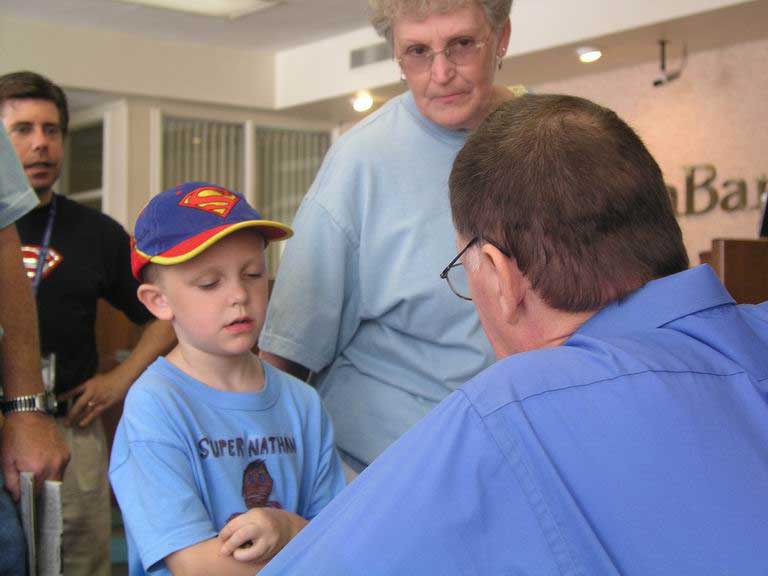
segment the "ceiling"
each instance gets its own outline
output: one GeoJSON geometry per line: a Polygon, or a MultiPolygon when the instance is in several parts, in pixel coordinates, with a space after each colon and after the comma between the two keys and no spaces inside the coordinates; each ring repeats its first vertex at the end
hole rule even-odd
{"type": "MultiPolygon", "coordinates": [[[[271,51],[300,45],[367,26],[368,10],[366,0],[289,0],[272,8],[235,20],[221,19],[131,5],[111,0],[0,0],[0,13],[61,24],[117,30],[150,37],[271,51]]],[[[678,61],[681,45],[685,42],[691,55],[696,52],[768,37],[768,0],[756,0],[717,10],[587,40],[602,49],[604,56],[600,61],[588,65],[580,64],[575,55],[576,45],[567,44],[506,59],[497,79],[504,84],[522,84],[529,86],[558,79],[603,72],[613,69],[658,60],[658,38],[665,38],[670,42],[668,51],[671,67],[678,61]]],[[[362,116],[352,111],[348,95],[282,110],[284,112],[337,123],[353,121],[362,116]]],[[[74,91],[70,96],[73,107],[85,107],[115,96],[74,91]]],[[[406,88],[394,76],[392,84],[375,89],[374,94],[375,107],[406,88]]],[[[516,25],[513,12],[513,34],[516,25]]]]}
{"type": "Polygon", "coordinates": [[[273,51],[296,46],[366,26],[368,22],[367,0],[288,0],[268,9],[232,20],[135,5],[112,0],[0,0],[0,12],[7,15],[81,27],[92,27],[142,35],[153,38],[273,51]]]}

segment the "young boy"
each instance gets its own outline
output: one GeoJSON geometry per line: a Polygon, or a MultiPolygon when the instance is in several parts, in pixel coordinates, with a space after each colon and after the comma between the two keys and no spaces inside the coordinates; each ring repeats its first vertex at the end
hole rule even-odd
{"type": "Polygon", "coordinates": [[[144,209],[136,222],[132,256],[132,273],[142,282],[138,297],[155,316],[172,322],[179,343],[169,354],[150,365],[129,391],[113,445],[109,475],[126,524],[130,574],[204,573],[209,574],[254,574],[345,486],[340,460],[335,450],[331,424],[313,388],[259,360],[252,350],[264,321],[268,292],[264,252],[267,241],[287,239],[293,232],[281,223],[265,220],[238,194],[208,183],[190,182],[157,195],[144,209]]]}

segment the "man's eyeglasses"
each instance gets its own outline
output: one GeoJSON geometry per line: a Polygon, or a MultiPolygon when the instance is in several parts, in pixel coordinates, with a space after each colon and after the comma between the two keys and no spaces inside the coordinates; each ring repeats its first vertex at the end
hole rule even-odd
{"type": "Polygon", "coordinates": [[[479,242],[486,242],[493,245],[503,254],[509,258],[510,254],[495,242],[477,236],[470,240],[467,244],[451,261],[440,274],[440,278],[446,280],[450,288],[456,296],[465,300],[471,301],[466,271],[461,260],[462,256],[473,246],[479,242]]]}
{"type": "Polygon", "coordinates": [[[468,282],[465,269],[460,259],[468,249],[478,242],[479,237],[474,237],[451,261],[440,274],[440,278],[446,280],[450,288],[457,297],[470,301],[473,299],[469,296],[469,291],[468,282]]]}
{"type": "Polygon", "coordinates": [[[447,60],[457,66],[471,64],[480,51],[487,43],[490,33],[484,40],[478,41],[470,36],[460,37],[450,40],[443,49],[435,51],[423,44],[416,44],[408,47],[397,60],[403,70],[412,73],[422,73],[428,71],[431,67],[435,57],[439,54],[443,54],[447,60]]]}

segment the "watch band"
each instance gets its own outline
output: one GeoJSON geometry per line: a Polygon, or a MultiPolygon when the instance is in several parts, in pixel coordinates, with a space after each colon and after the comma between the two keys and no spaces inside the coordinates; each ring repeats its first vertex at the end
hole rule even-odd
{"type": "Polygon", "coordinates": [[[40,412],[48,414],[55,414],[57,403],[55,395],[51,392],[44,392],[38,394],[21,396],[0,401],[0,409],[4,415],[15,412],[40,412]]]}

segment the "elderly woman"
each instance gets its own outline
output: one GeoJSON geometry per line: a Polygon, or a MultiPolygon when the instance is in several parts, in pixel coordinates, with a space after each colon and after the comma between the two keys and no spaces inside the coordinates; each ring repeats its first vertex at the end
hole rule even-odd
{"type": "Polygon", "coordinates": [[[266,360],[303,378],[311,371],[313,384],[317,386],[333,419],[338,446],[346,463],[355,471],[361,470],[448,394],[491,363],[494,357],[471,303],[457,299],[439,278],[440,265],[451,258],[455,245],[447,189],[450,166],[469,133],[501,102],[513,96],[508,90],[492,85],[510,38],[509,11],[513,0],[372,0],[374,28],[389,41],[409,91],[391,101],[342,136],[328,154],[295,219],[295,237],[286,245],[259,345],[266,360]]]}

